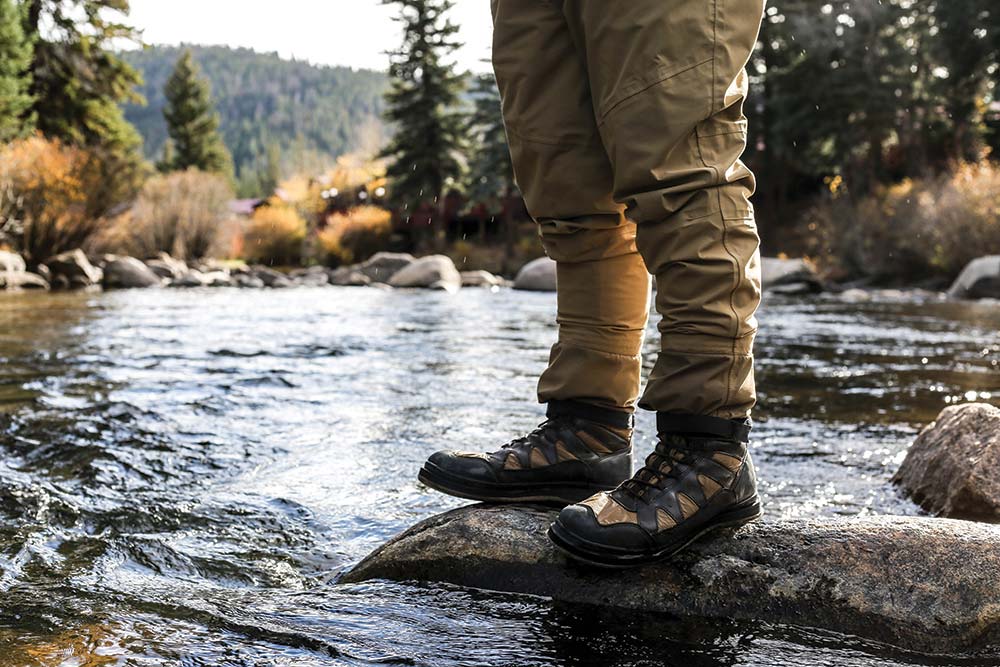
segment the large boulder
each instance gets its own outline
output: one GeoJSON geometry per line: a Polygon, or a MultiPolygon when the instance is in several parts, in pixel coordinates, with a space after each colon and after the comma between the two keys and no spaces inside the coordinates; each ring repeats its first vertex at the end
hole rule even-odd
{"type": "Polygon", "coordinates": [[[150,259],[145,262],[147,266],[152,271],[160,277],[171,280],[177,280],[182,278],[188,273],[189,268],[184,261],[174,258],[167,253],[161,252],[157,257],[150,259]]]}
{"type": "Polygon", "coordinates": [[[642,610],[690,618],[734,619],[803,625],[870,637],[916,651],[953,652],[997,644],[1000,637],[1000,528],[991,525],[922,517],[870,517],[829,520],[802,519],[754,523],[735,533],[727,532],[697,543],[672,561],[631,570],[599,570],[568,561],[550,544],[545,532],[557,511],[517,506],[471,505],[427,519],[385,544],[340,579],[344,584],[376,579],[446,582],[468,587],[545,596],[560,601],[642,610]]]}
{"type": "Polygon", "coordinates": [[[306,268],[290,271],[290,277],[300,284],[307,286],[323,286],[328,285],[330,281],[328,272],[326,268],[321,266],[314,266],[306,268]]]}
{"type": "Polygon", "coordinates": [[[443,255],[430,255],[418,259],[396,272],[388,281],[390,286],[403,288],[410,287],[440,289],[453,292],[461,288],[461,276],[450,258],[443,255]]]}
{"type": "Polygon", "coordinates": [[[505,280],[485,270],[475,270],[473,271],[462,271],[460,274],[463,287],[485,287],[490,288],[502,285],[505,280]]]}
{"type": "Polygon", "coordinates": [[[0,250],[0,274],[5,273],[21,273],[26,271],[26,262],[18,253],[0,250]]]}
{"type": "Polygon", "coordinates": [[[761,261],[761,268],[762,288],[776,293],[793,294],[816,293],[823,291],[823,284],[811,263],[803,259],[794,259],[763,257],[761,261]]]}
{"type": "Polygon", "coordinates": [[[416,261],[413,255],[406,253],[378,252],[367,260],[351,267],[369,278],[370,282],[378,282],[389,283],[391,278],[402,269],[416,261]]]}
{"type": "Polygon", "coordinates": [[[108,288],[143,288],[161,285],[162,281],[144,262],[132,257],[110,257],[104,267],[103,287],[108,288]]]}
{"type": "Polygon", "coordinates": [[[979,257],[967,264],[947,292],[947,297],[970,299],[989,298],[1000,299],[1000,255],[979,257]]]}
{"type": "Polygon", "coordinates": [[[328,275],[328,281],[331,285],[340,286],[365,286],[372,283],[372,279],[367,275],[357,270],[356,265],[350,266],[339,267],[330,271],[328,275]]]}
{"type": "Polygon", "coordinates": [[[77,249],[64,252],[49,258],[45,263],[50,274],[52,284],[57,287],[67,289],[87,287],[101,283],[103,276],[101,269],[93,265],[82,250],[77,249]]]}
{"type": "Polygon", "coordinates": [[[26,271],[16,272],[11,271],[9,272],[0,272],[0,289],[7,289],[11,290],[24,289],[28,290],[33,289],[46,290],[50,289],[50,284],[44,277],[38,274],[26,271]]]}
{"type": "Polygon", "coordinates": [[[945,408],[934,421],[923,429],[911,446],[893,481],[904,489],[916,502],[929,511],[942,516],[994,522],[1000,522],[1000,409],[988,404],[969,403],[945,408]]]}
{"type": "Polygon", "coordinates": [[[266,287],[273,288],[286,288],[291,287],[295,284],[284,274],[268,267],[258,265],[250,268],[251,275],[262,282],[266,287]]]}
{"type": "Polygon", "coordinates": [[[541,257],[530,262],[523,266],[517,274],[514,281],[513,288],[518,290],[539,291],[557,291],[556,272],[557,262],[547,257],[541,257]]]}

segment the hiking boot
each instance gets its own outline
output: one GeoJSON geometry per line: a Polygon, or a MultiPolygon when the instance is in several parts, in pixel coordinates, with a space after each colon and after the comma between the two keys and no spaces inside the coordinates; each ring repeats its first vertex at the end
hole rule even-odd
{"type": "Polygon", "coordinates": [[[761,510],[757,492],[755,471],[748,452],[749,421],[736,421],[704,416],[669,415],[661,413],[658,417],[659,443],[636,474],[613,491],[598,493],[580,503],[564,508],[549,530],[549,538],[571,558],[604,567],[630,567],[668,559],[713,529],[740,526],[760,516],[761,510]]]}
{"type": "Polygon", "coordinates": [[[564,505],[584,500],[598,491],[613,489],[630,475],[632,467],[631,449],[632,415],[626,412],[601,408],[571,401],[552,401],[548,404],[547,419],[528,435],[505,444],[497,451],[490,453],[475,453],[440,451],[432,454],[417,476],[426,485],[450,495],[487,502],[543,502],[564,505]]]}

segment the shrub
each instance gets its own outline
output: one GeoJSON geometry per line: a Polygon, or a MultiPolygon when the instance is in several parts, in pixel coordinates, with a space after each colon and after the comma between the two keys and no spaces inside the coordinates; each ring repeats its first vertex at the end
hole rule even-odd
{"type": "Polygon", "coordinates": [[[813,251],[820,259],[850,275],[866,276],[878,280],[900,280],[953,279],[970,260],[982,255],[1000,253],[1000,167],[986,163],[961,165],[951,172],[932,178],[906,181],[881,189],[871,196],[856,201],[846,194],[832,193],[816,204],[807,215],[808,228],[814,233],[813,251]]]}
{"type": "Polygon", "coordinates": [[[278,205],[272,205],[259,208],[252,217],[250,224],[244,235],[243,242],[244,252],[246,259],[270,264],[285,265],[297,264],[301,262],[306,234],[306,223],[293,207],[278,205]]]}
{"type": "Polygon", "coordinates": [[[0,232],[24,254],[29,266],[36,266],[52,255],[83,246],[107,223],[94,197],[103,190],[95,175],[95,157],[84,150],[67,146],[57,141],[34,136],[0,147],[0,232]]]}
{"type": "Polygon", "coordinates": [[[130,233],[133,252],[146,258],[163,251],[181,259],[198,259],[206,256],[214,246],[222,224],[229,216],[228,205],[233,196],[232,188],[225,177],[192,169],[155,177],[149,180],[143,188],[132,211],[130,233]]]}
{"type": "Polygon", "coordinates": [[[346,214],[335,214],[329,217],[326,227],[319,232],[318,239],[321,247],[326,256],[326,261],[333,266],[363,261],[386,246],[391,232],[391,215],[389,211],[376,206],[359,206],[349,210],[346,214]]]}

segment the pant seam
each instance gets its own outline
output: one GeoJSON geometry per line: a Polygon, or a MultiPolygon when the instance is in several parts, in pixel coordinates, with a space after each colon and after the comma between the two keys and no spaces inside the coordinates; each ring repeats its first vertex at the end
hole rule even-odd
{"type": "MultiPolygon", "coordinates": [[[[661,84],[686,72],[713,61],[713,75],[714,73],[714,62],[715,58],[713,45],[713,54],[711,57],[669,74],[650,83],[633,92],[628,94],[617,100],[601,113],[598,123],[598,127],[603,126],[613,111],[627,101],[661,84]]],[[[714,103],[714,82],[713,84],[713,105],[714,103]]]]}

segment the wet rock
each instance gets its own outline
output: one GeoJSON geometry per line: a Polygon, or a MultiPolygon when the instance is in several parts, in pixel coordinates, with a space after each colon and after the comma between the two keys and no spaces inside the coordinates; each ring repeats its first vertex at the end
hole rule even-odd
{"type": "Polygon", "coordinates": [[[249,273],[241,272],[233,273],[233,282],[236,287],[254,289],[264,288],[265,286],[264,282],[260,279],[249,273]]]}
{"type": "Polygon", "coordinates": [[[430,255],[418,259],[398,271],[389,279],[388,284],[393,287],[407,287],[439,289],[451,292],[455,292],[461,288],[461,277],[450,257],[442,255],[430,255]]]}
{"type": "Polygon", "coordinates": [[[0,273],[21,273],[26,271],[26,262],[18,253],[0,250],[0,273]]]}
{"type": "Polygon", "coordinates": [[[280,272],[263,266],[253,266],[251,269],[251,275],[261,281],[266,287],[273,288],[285,288],[293,286],[293,282],[286,276],[280,272]]]}
{"type": "Polygon", "coordinates": [[[371,278],[357,270],[354,265],[353,266],[340,267],[329,272],[329,283],[336,286],[364,286],[372,283],[371,278]]]}
{"type": "Polygon", "coordinates": [[[462,285],[464,287],[491,287],[503,285],[503,279],[485,270],[477,270],[475,271],[464,271],[460,273],[462,285]]]}
{"type": "Polygon", "coordinates": [[[189,269],[185,274],[171,280],[167,285],[172,288],[193,288],[205,286],[204,275],[200,271],[193,269],[189,269]]]}
{"type": "Polygon", "coordinates": [[[523,266],[515,277],[513,288],[518,290],[539,291],[553,291],[557,290],[556,281],[556,262],[548,257],[541,257],[530,262],[523,266]]]}
{"type": "Polygon", "coordinates": [[[44,277],[38,274],[26,271],[18,272],[0,272],[0,289],[21,290],[30,290],[35,289],[42,290],[46,290],[50,289],[50,284],[44,277]]]}
{"type": "Polygon", "coordinates": [[[189,269],[186,263],[173,257],[167,253],[161,252],[156,258],[150,259],[145,262],[148,268],[161,278],[173,280],[181,279],[188,273],[189,269]]]}
{"type": "Polygon", "coordinates": [[[549,542],[544,532],[557,512],[526,507],[473,505],[432,517],[391,540],[341,578],[343,584],[374,579],[434,581],[499,591],[534,594],[562,601],[669,613],[679,617],[738,619],[809,626],[874,638],[913,650],[943,652],[967,650],[1000,641],[1000,528],[990,525],[921,517],[870,517],[849,519],[761,522],[699,542],[673,561],[634,570],[602,571],[567,561],[549,542]]]}
{"type": "Polygon", "coordinates": [[[388,283],[393,276],[402,269],[416,261],[413,255],[406,253],[378,252],[366,261],[351,267],[369,278],[370,282],[379,282],[388,283]]]}
{"type": "Polygon", "coordinates": [[[782,292],[795,294],[806,293],[818,293],[823,291],[823,285],[812,265],[804,259],[790,259],[765,257],[761,259],[762,287],[776,293],[782,292]],[[776,288],[785,287],[783,291],[776,288]]]}
{"type": "Polygon", "coordinates": [[[290,274],[291,278],[295,279],[298,283],[308,286],[324,286],[330,283],[328,272],[326,268],[321,266],[314,266],[306,268],[293,270],[290,274]]]}
{"type": "Polygon", "coordinates": [[[838,296],[839,299],[847,303],[862,303],[871,301],[872,297],[871,293],[867,290],[856,288],[850,288],[841,292],[838,296]]]}
{"type": "Polygon", "coordinates": [[[893,477],[893,482],[901,486],[916,502],[929,511],[942,516],[985,521],[1000,522],[1000,409],[988,404],[970,403],[945,408],[933,422],[924,428],[910,448],[901,466],[893,477]]]}
{"type": "Polygon", "coordinates": [[[82,250],[76,249],[71,251],[64,252],[48,259],[45,263],[51,275],[51,281],[54,286],[65,289],[70,289],[87,287],[101,283],[103,276],[102,270],[93,265],[82,250]]]}
{"type": "Polygon", "coordinates": [[[163,280],[141,261],[132,257],[115,257],[109,258],[104,267],[103,286],[107,288],[143,288],[161,285],[163,280]]]}
{"type": "Polygon", "coordinates": [[[948,298],[971,299],[978,299],[985,298],[1000,299],[1000,255],[994,255],[977,258],[966,265],[947,293],[948,298]]]}

